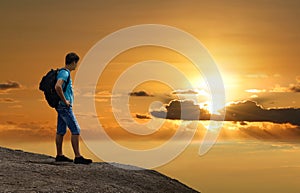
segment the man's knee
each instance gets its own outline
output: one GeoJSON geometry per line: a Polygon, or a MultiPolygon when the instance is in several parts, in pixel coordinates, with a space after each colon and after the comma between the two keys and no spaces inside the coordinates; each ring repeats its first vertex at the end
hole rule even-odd
{"type": "Polygon", "coordinates": [[[72,135],[80,135],[80,126],[79,128],[78,124],[75,124],[71,127],[69,127],[70,130],[72,135]]]}
{"type": "Polygon", "coordinates": [[[56,134],[62,137],[67,133],[65,132],[57,132],[56,134]]]}

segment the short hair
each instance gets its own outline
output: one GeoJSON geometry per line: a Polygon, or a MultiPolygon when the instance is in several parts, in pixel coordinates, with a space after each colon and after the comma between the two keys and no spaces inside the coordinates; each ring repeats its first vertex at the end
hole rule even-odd
{"type": "Polygon", "coordinates": [[[76,53],[72,52],[70,53],[68,53],[65,58],[65,64],[68,65],[69,65],[74,62],[77,63],[78,62],[80,58],[79,57],[76,53]]]}

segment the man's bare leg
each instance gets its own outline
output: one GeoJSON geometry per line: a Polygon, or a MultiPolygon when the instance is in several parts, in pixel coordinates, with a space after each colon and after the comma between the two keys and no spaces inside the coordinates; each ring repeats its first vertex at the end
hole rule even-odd
{"type": "Polygon", "coordinates": [[[64,135],[62,135],[56,134],[56,143],[57,155],[59,156],[63,155],[62,148],[63,139],[64,135]]]}
{"type": "Polygon", "coordinates": [[[81,155],[79,149],[79,135],[72,135],[71,137],[71,141],[73,149],[75,156],[76,157],[80,157],[81,155]]]}

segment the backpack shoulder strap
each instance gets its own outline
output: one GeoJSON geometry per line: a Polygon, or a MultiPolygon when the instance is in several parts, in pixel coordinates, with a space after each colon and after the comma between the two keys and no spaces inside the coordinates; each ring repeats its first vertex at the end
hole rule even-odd
{"type": "Polygon", "coordinates": [[[69,75],[68,76],[67,81],[63,89],[63,92],[65,92],[67,88],[68,83],[69,85],[70,79],[70,72],[64,68],[62,68],[58,70],[63,70],[67,71],[69,75]]]}

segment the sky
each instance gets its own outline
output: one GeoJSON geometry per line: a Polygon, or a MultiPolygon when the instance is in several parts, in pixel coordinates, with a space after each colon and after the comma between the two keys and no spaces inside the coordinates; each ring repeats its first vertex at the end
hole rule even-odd
{"type": "MultiPolygon", "coordinates": [[[[299,56],[299,27],[298,22],[299,14],[299,1],[253,1],[249,2],[241,1],[144,1],[112,1],[108,2],[100,1],[91,1],[84,3],[77,1],[20,1],[1,1],[1,68],[1,95],[0,106],[2,110],[0,119],[2,123],[7,121],[18,122],[39,121],[46,122],[52,119],[54,112],[45,105],[42,94],[37,88],[41,77],[51,68],[63,67],[65,53],[75,51],[83,58],[94,44],[109,34],[125,27],[141,24],[163,24],[179,28],[195,36],[207,49],[217,64],[224,82],[227,102],[250,99],[254,100],[267,107],[299,107],[299,97],[296,89],[299,84],[299,56]],[[40,110],[44,111],[35,119],[36,115],[40,110]]],[[[193,69],[188,67],[186,60],[178,57],[176,61],[172,60],[176,54],[159,48],[143,48],[130,50],[115,58],[110,67],[106,69],[108,76],[102,78],[104,85],[110,85],[115,80],[110,76],[121,74],[127,66],[146,59],[160,59],[172,63],[190,75],[197,82],[198,78],[193,69]]],[[[75,77],[76,72],[71,76],[75,77]]]]}
{"type": "MultiPolygon", "coordinates": [[[[195,37],[205,46],[217,65],[223,80],[228,105],[228,120],[220,134],[219,140],[239,140],[280,141],[291,142],[299,141],[299,121],[297,122],[298,108],[300,108],[300,60],[299,56],[300,42],[299,8],[300,2],[296,0],[259,0],[247,1],[239,0],[213,1],[191,0],[184,1],[176,0],[159,1],[155,0],[148,1],[128,0],[97,1],[45,0],[41,1],[25,0],[1,0],[0,5],[0,66],[0,144],[21,148],[17,143],[51,141],[55,133],[56,111],[47,106],[42,92],[38,90],[38,85],[43,75],[52,68],[63,67],[65,54],[74,50],[83,59],[91,48],[100,40],[112,33],[123,28],[143,24],[159,24],[172,26],[187,32],[195,37]],[[280,119],[275,118],[270,112],[274,112],[280,119]],[[284,110],[291,113],[281,114],[284,110]],[[267,120],[261,121],[266,116],[267,120]]],[[[129,144],[130,139],[134,139],[148,147],[155,146],[144,141],[156,139],[158,143],[171,137],[176,131],[176,120],[169,118],[162,128],[149,136],[137,136],[124,131],[115,120],[110,101],[113,86],[118,77],[128,68],[139,62],[147,60],[162,60],[181,70],[193,84],[193,88],[186,87],[186,83],[178,81],[176,89],[156,81],[139,84],[132,92],[129,103],[130,111],[135,120],[142,123],[151,119],[149,108],[154,101],[159,101],[166,107],[181,97],[186,97],[196,93],[200,108],[209,106],[209,86],[204,84],[205,77],[199,75],[190,61],[178,53],[164,48],[152,46],[145,46],[127,50],[115,57],[105,69],[98,81],[96,95],[86,93],[86,97],[94,97],[98,118],[113,139],[126,139],[122,143],[134,148],[140,148],[135,144],[129,144]],[[136,120],[136,114],[141,116],[136,120]]],[[[171,172],[172,164],[160,169],[177,177],[181,176],[171,172]]],[[[160,71],[161,75],[172,79],[172,72],[160,71]]],[[[200,126],[195,138],[201,138],[204,127],[200,126]]],[[[157,105],[155,110],[166,112],[166,108],[157,105]]],[[[75,80],[77,71],[73,71],[71,77],[75,80]]],[[[197,183],[186,180],[195,187],[197,183]]],[[[256,152],[259,145],[253,146],[256,152]]],[[[34,146],[25,146],[30,150],[34,146]]]]}

